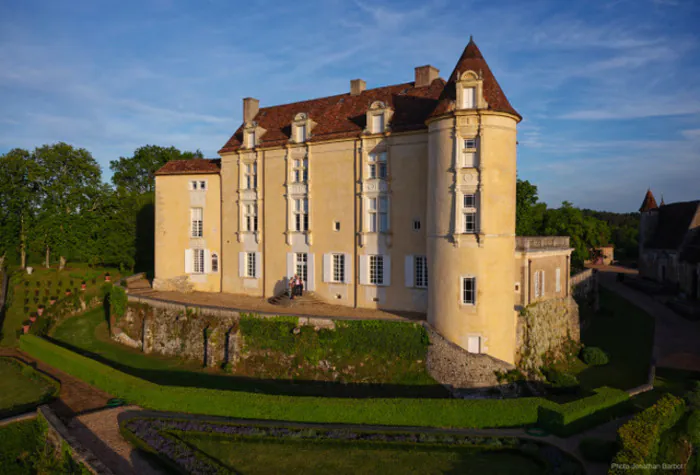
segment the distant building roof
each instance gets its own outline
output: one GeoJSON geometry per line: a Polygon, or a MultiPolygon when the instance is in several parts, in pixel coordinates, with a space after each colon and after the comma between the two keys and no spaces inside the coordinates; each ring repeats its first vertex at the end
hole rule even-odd
{"type": "Polygon", "coordinates": [[[649,211],[655,209],[659,209],[653,194],[650,189],[648,189],[645,196],[641,206],[639,210],[640,212],[644,212],[649,211]]]}
{"type": "Polygon", "coordinates": [[[658,223],[655,231],[647,247],[661,249],[671,249],[678,250],[683,243],[696,215],[699,212],[700,200],[696,201],[681,202],[668,204],[662,207],[658,208],[658,223]]]}
{"type": "Polygon", "coordinates": [[[220,172],[221,164],[221,159],[191,159],[189,160],[173,160],[168,162],[155,172],[155,175],[178,175],[201,174],[217,174],[220,172]]]}

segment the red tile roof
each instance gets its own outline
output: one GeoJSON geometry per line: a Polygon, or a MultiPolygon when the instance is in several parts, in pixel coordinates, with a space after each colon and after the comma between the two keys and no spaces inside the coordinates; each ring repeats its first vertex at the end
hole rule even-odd
{"type": "MultiPolygon", "coordinates": [[[[413,82],[366,90],[354,97],[348,93],[289,104],[261,108],[254,119],[266,132],[260,136],[259,146],[266,147],[285,145],[291,137],[291,125],[296,114],[303,112],[307,113],[310,119],[317,124],[310,132],[309,142],[318,142],[334,139],[359,137],[366,126],[366,112],[374,101],[382,101],[395,112],[390,122],[391,131],[396,132],[426,129],[425,121],[432,116],[441,115],[449,110],[449,100],[454,100],[454,82],[449,92],[445,80],[438,78],[433,81],[430,86],[416,88],[413,82]]],[[[509,103],[474,42],[470,40],[451,77],[456,77],[456,72],[471,69],[482,73],[484,80],[484,92],[490,110],[506,112],[519,116],[509,103]]],[[[218,153],[236,151],[243,143],[243,125],[240,126],[218,153]]]]}
{"type": "Polygon", "coordinates": [[[201,174],[217,174],[220,172],[221,164],[221,159],[191,159],[189,160],[173,160],[168,162],[155,172],[155,175],[178,175],[201,174]]]}
{"type": "Polygon", "coordinates": [[[654,209],[658,209],[658,206],[652,192],[649,188],[645,196],[642,204],[639,210],[640,212],[644,212],[649,211],[654,209]]]}

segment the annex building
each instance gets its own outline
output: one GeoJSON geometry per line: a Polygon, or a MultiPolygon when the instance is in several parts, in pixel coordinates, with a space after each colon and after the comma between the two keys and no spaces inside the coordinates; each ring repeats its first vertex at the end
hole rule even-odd
{"type": "Polygon", "coordinates": [[[243,98],[243,122],[219,151],[220,159],[171,161],[156,172],[156,255],[154,289],[169,289],[184,279],[197,291],[243,294],[269,298],[285,291],[289,277],[298,273],[317,298],[339,305],[426,313],[428,322],[448,339],[473,353],[485,353],[511,363],[515,360],[518,309],[539,300],[569,297],[569,237],[515,238],[517,124],[522,118],[509,102],[475,43],[471,39],[446,81],[432,65],[416,67],[413,81],[369,89],[361,78],[350,81],[350,90],[339,95],[262,108],[257,99],[243,98]]]}

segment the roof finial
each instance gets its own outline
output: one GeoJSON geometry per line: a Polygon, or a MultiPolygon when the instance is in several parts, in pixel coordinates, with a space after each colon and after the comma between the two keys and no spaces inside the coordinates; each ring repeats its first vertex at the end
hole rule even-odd
{"type": "Polygon", "coordinates": [[[470,42],[473,42],[473,35],[470,34],[470,42]]]}
{"type": "Polygon", "coordinates": [[[663,196],[663,192],[661,195],[661,197],[660,206],[664,206],[665,204],[663,196]]]}

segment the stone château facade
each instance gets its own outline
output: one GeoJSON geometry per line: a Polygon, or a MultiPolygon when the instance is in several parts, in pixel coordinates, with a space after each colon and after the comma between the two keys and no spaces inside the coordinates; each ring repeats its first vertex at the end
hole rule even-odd
{"type": "Polygon", "coordinates": [[[510,363],[515,362],[518,310],[535,301],[568,297],[570,250],[568,237],[515,238],[516,130],[521,117],[510,104],[475,43],[471,40],[446,81],[432,65],[415,68],[415,81],[367,90],[365,80],[352,79],[349,93],[260,109],[258,99],[243,98],[243,122],[219,152],[220,159],[169,162],[156,173],[156,243],[155,288],[172,288],[173,282],[187,282],[194,290],[272,297],[284,291],[291,274],[303,276],[305,287],[327,302],[347,306],[427,313],[427,320],[446,338],[473,353],[485,353],[510,363]]]}

